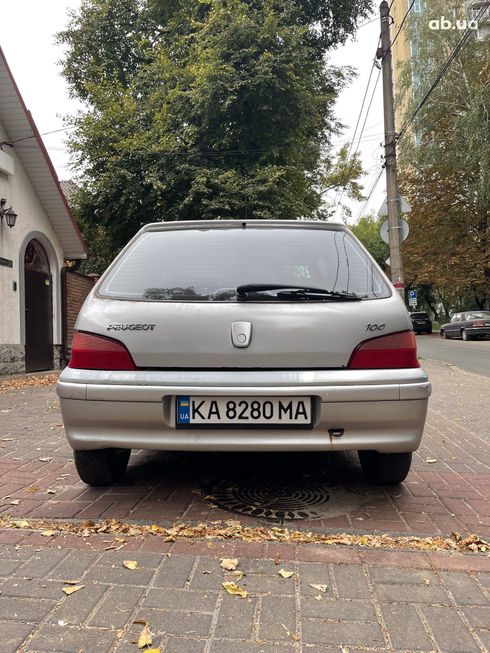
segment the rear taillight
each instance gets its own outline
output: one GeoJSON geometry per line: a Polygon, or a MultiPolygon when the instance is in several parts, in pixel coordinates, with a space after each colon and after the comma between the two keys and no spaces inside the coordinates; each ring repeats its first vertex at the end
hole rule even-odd
{"type": "Polygon", "coordinates": [[[367,340],[361,343],[354,351],[348,364],[348,368],[353,369],[371,369],[416,368],[420,367],[417,357],[416,344],[416,340],[413,331],[404,331],[367,340]]]}
{"type": "Polygon", "coordinates": [[[473,328],[474,327],[483,327],[485,326],[485,322],[483,321],[476,321],[472,323],[473,328]]]}
{"type": "Polygon", "coordinates": [[[137,369],[125,345],[118,341],[107,337],[89,333],[81,332],[75,332],[72,343],[72,353],[69,365],[70,368],[81,369],[108,370],[133,370],[137,369]]]}

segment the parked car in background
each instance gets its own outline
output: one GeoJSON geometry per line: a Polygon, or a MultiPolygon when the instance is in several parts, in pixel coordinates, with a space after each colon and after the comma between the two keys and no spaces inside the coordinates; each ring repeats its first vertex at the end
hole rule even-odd
{"type": "Polygon", "coordinates": [[[426,312],[415,312],[410,314],[410,318],[412,322],[413,329],[416,334],[424,333],[428,334],[432,334],[432,322],[426,312]]]}
{"type": "Polygon", "coordinates": [[[481,338],[490,338],[490,311],[475,310],[454,314],[450,322],[441,326],[440,335],[443,338],[458,338],[466,341],[481,338]]]}
{"type": "Polygon", "coordinates": [[[107,485],[117,482],[125,472],[132,448],[189,451],[334,451],[357,450],[365,476],[374,483],[395,484],[404,480],[422,436],[431,386],[417,359],[415,335],[402,300],[380,268],[347,228],[334,223],[298,221],[214,221],[162,222],[145,226],[114,261],[86,300],[76,324],[71,361],[60,377],[58,388],[66,432],[80,477],[90,485],[107,485]]]}

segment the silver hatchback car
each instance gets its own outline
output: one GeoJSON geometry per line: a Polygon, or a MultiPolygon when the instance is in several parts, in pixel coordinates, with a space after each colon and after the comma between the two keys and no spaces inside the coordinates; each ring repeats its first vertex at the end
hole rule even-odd
{"type": "Polygon", "coordinates": [[[337,224],[307,221],[249,221],[194,221],[151,224],[143,227],[113,262],[88,297],[78,317],[69,366],[62,372],[57,388],[65,426],[80,477],[91,486],[116,483],[126,471],[131,448],[190,451],[327,451],[357,450],[366,477],[377,484],[399,484],[409,472],[412,454],[421,441],[431,387],[426,374],[419,365],[413,328],[403,302],[379,267],[347,228],[337,224]]]}

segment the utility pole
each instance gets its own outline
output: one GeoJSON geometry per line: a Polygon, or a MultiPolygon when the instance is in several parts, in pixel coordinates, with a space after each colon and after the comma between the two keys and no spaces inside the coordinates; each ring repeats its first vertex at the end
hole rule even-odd
{"type": "Polygon", "coordinates": [[[401,250],[402,237],[401,216],[401,204],[398,186],[396,140],[394,102],[392,71],[392,63],[389,6],[387,1],[383,0],[380,6],[381,30],[381,46],[377,52],[377,58],[382,61],[383,84],[384,123],[385,131],[385,165],[386,169],[388,224],[391,278],[401,297],[405,301],[405,287],[403,271],[403,264],[401,250]]]}

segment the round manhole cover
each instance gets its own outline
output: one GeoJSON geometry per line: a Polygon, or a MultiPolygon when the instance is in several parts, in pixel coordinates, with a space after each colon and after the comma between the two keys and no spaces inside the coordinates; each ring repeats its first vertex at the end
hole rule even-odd
{"type": "Polygon", "coordinates": [[[314,481],[295,483],[279,484],[253,480],[234,481],[219,481],[202,488],[202,493],[220,508],[237,513],[275,521],[300,520],[312,520],[333,517],[346,514],[358,508],[362,501],[362,497],[356,492],[341,486],[322,481],[314,481]]]}

